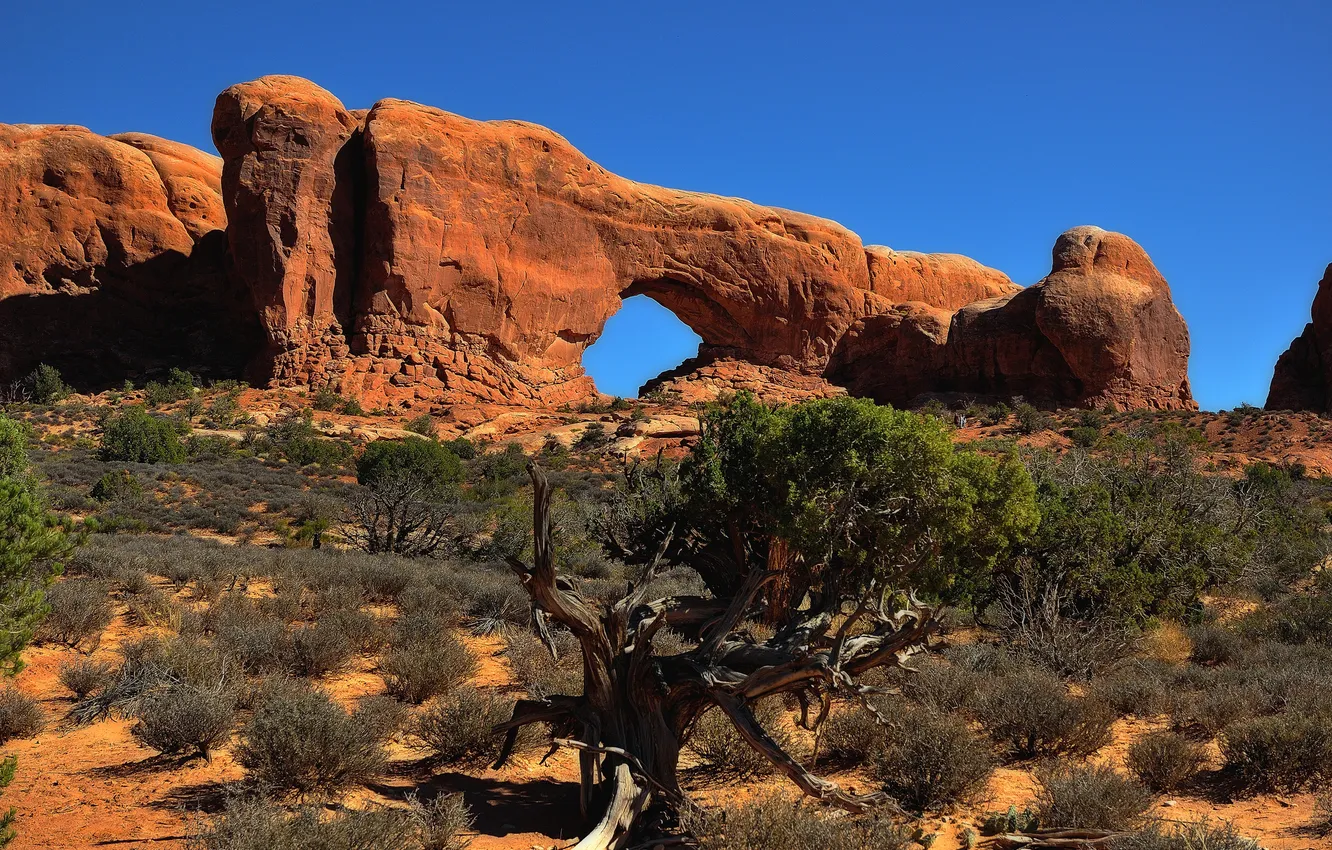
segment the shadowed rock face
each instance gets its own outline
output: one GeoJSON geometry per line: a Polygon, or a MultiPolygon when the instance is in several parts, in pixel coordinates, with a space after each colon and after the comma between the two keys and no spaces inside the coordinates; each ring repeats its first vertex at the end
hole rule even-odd
{"type": "Polygon", "coordinates": [[[0,125],[0,380],[14,380],[45,360],[77,386],[103,386],[159,368],[182,365],[209,374],[238,376],[262,335],[243,286],[226,275],[225,220],[220,191],[221,160],[187,146],[139,133],[106,138],[77,126],[0,125]]]}
{"type": "Polygon", "coordinates": [[[730,388],[779,387],[781,399],[850,391],[901,404],[925,393],[1018,394],[1046,403],[1191,407],[1186,374],[1189,338],[1164,281],[1140,247],[1124,236],[1081,227],[1059,237],[1051,274],[1028,290],[967,257],[870,247],[836,222],[734,199],[639,184],[605,171],[547,128],[516,121],[478,121],[392,98],[364,111],[347,110],[332,94],[299,77],[267,77],[227,88],[216,101],[211,130],[222,159],[148,135],[99,136],[77,127],[7,127],[0,131],[0,198],[10,215],[0,223],[0,320],[23,329],[0,334],[0,373],[13,376],[43,359],[90,381],[171,364],[233,373],[248,359],[252,378],[271,385],[334,386],[371,403],[462,400],[554,404],[585,398],[595,390],[579,364],[624,297],[647,294],[671,310],[703,339],[698,356],[660,380],[700,398],[730,388]]]}
{"type": "Polygon", "coordinates": [[[1310,322],[1277,361],[1265,408],[1271,410],[1306,410],[1320,412],[1332,411],[1332,340],[1332,264],[1329,264],[1320,283],[1312,305],[1310,322]]]}

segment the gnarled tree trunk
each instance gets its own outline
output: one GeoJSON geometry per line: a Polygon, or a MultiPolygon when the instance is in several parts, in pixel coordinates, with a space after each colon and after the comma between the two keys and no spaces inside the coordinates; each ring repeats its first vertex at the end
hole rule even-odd
{"type": "Polygon", "coordinates": [[[729,600],[684,596],[650,599],[646,596],[669,536],[640,583],[614,604],[592,605],[555,571],[550,524],[551,488],[541,468],[529,464],[534,490],[534,557],[531,566],[513,558],[511,564],[532,601],[537,630],[554,653],[550,624],[566,627],[579,641],[584,665],[584,693],[518,701],[511,719],[496,729],[507,733],[496,768],[510,757],[521,726],[541,722],[551,724],[557,744],[579,749],[582,810],[590,820],[594,805],[605,802],[597,823],[577,846],[578,850],[625,847],[639,826],[640,817],[654,801],[674,810],[687,805],[677,777],[680,748],[699,716],[715,706],[727,715],[744,739],[808,795],[857,813],[888,801],[881,794],[855,795],[809,772],[766,733],[751,711],[753,703],[768,696],[793,692],[801,702],[802,724],[815,729],[826,717],[834,690],[864,697],[874,691],[855,682],[858,675],[877,666],[898,665],[923,648],[937,626],[933,610],[911,597],[908,607],[891,615],[883,611],[886,594],[873,588],[862,598],[850,600],[853,612],[843,610],[848,600],[828,597],[775,619],[782,624],[771,639],[761,642],[736,634],[744,620],[756,612],[764,591],[779,576],[770,570],[750,570],[729,600]],[[666,625],[699,640],[698,647],[678,655],[657,657],[652,649],[655,635],[666,625]]]}

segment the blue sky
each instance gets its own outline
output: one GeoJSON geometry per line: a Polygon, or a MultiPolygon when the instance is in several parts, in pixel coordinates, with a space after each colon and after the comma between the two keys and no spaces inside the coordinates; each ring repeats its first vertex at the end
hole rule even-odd
{"type": "MultiPolygon", "coordinates": [[[[478,118],[520,118],[552,126],[602,165],[634,179],[746,198],[837,219],[871,244],[968,254],[1029,284],[1047,272],[1052,241],[1071,225],[1092,224],[1125,232],[1145,246],[1169,281],[1193,337],[1191,376],[1196,397],[1208,410],[1264,400],[1276,356],[1304,326],[1318,278],[1332,258],[1332,2],[883,2],[463,3],[45,3],[9,1],[3,14],[9,36],[0,84],[0,121],[81,123],[101,132],[143,130],[211,149],[208,126],[213,98],[227,84],[273,72],[309,76],[355,108],[387,96],[412,99],[478,118]]],[[[639,315],[617,351],[597,356],[634,377],[598,375],[607,391],[627,391],[654,372],[662,353],[636,351],[657,325],[639,315]]]]}

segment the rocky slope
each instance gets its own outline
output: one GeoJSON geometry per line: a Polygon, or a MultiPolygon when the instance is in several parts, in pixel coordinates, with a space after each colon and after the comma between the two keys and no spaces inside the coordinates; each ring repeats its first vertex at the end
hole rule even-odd
{"type": "Polygon", "coordinates": [[[1328,391],[1332,380],[1332,264],[1329,264],[1320,283],[1311,309],[1311,320],[1278,360],[1265,406],[1268,410],[1308,410],[1322,413],[1332,410],[1332,394],[1328,391]]]}
{"type": "Polygon", "coordinates": [[[466,400],[551,405],[588,397],[595,391],[581,367],[581,356],[625,298],[644,293],[666,306],[703,338],[698,356],[661,380],[700,396],[757,384],[781,386],[781,397],[853,391],[902,404],[929,392],[1018,395],[1050,403],[1188,408],[1188,336],[1164,281],[1140,247],[1126,237],[1081,227],[1060,238],[1051,275],[1028,290],[967,257],[865,247],[858,236],[832,221],[733,199],[636,183],[602,169],[549,129],[517,121],[477,121],[406,101],[387,99],[364,111],[349,110],[330,93],[299,77],[266,77],[226,89],[216,101],[211,130],[222,161],[187,147],[137,134],[103,138],[77,128],[5,128],[0,147],[0,188],[13,213],[0,228],[0,310],[31,309],[34,293],[65,296],[44,319],[59,330],[48,343],[17,332],[0,341],[0,376],[17,374],[39,359],[65,364],[106,360],[121,372],[181,359],[217,370],[248,362],[252,380],[275,386],[332,386],[376,404],[466,400]],[[117,351],[110,359],[98,356],[109,339],[117,351]]]}

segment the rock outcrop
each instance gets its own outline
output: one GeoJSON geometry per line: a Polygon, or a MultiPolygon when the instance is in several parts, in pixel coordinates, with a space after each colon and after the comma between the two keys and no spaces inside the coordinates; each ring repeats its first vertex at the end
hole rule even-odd
{"type": "Polygon", "coordinates": [[[999,397],[1022,396],[1039,403],[1089,405],[1112,403],[1120,408],[1194,409],[1187,376],[1189,345],[1188,329],[1172,302],[1167,284],[1143,249],[1126,236],[1092,227],[1078,227],[1061,234],[1054,247],[1052,272],[1033,286],[1016,292],[971,303],[953,313],[925,304],[909,303],[858,321],[844,336],[828,370],[828,377],[854,393],[901,404],[926,394],[957,393],[999,397]]]}
{"type": "Polygon", "coordinates": [[[234,374],[248,361],[250,379],[273,386],[333,386],[372,405],[451,401],[556,406],[594,393],[580,359],[624,299],[641,293],[665,305],[702,338],[699,355],[651,384],[693,400],[746,388],[783,400],[851,391],[898,403],[945,391],[1056,403],[1188,408],[1188,336],[1164,281],[1140,247],[1121,235],[1080,227],[1059,238],[1052,273],[1028,290],[967,257],[865,247],[858,236],[832,221],[740,200],[636,183],[606,171],[549,129],[517,121],[479,121],[393,98],[354,111],[308,80],[277,76],[231,86],[216,99],[211,127],[221,158],[140,133],[105,138],[76,127],[4,127],[0,136],[0,312],[0,377],[12,376],[45,359],[75,378],[107,381],[171,364],[234,374]]]}
{"type": "Polygon", "coordinates": [[[1307,410],[1321,413],[1332,412],[1332,302],[1332,264],[1328,264],[1312,304],[1311,320],[1277,361],[1265,406],[1268,410],[1307,410]]]}
{"type": "Polygon", "coordinates": [[[244,287],[225,273],[225,218],[220,191],[221,160],[187,146],[139,133],[107,138],[75,125],[0,125],[0,380],[14,380],[42,361],[55,365],[75,385],[105,385],[168,366],[181,365],[206,373],[238,375],[261,336],[244,287]]]}

